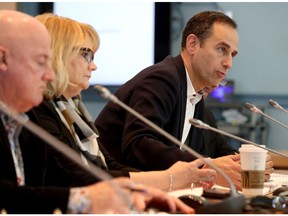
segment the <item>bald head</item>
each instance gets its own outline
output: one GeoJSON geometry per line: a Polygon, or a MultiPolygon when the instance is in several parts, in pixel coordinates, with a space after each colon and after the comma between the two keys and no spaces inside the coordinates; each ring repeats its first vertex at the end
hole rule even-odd
{"type": "Polygon", "coordinates": [[[0,24],[1,28],[0,37],[0,45],[8,46],[13,44],[14,42],[18,42],[18,40],[22,40],[26,37],[31,37],[32,32],[45,32],[47,31],[45,27],[37,20],[33,17],[27,14],[25,14],[21,12],[9,10],[0,10],[0,24]]]}
{"type": "Polygon", "coordinates": [[[0,10],[0,24],[1,28],[0,35],[0,100],[16,111],[20,112],[24,112],[37,105],[43,100],[43,94],[46,89],[48,83],[55,79],[54,72],[51,67],[50,56],[50,46],[51,46],[49,33],[44,25],[33,17],[29,15],[20,12],[9,10],[0,10]]]}

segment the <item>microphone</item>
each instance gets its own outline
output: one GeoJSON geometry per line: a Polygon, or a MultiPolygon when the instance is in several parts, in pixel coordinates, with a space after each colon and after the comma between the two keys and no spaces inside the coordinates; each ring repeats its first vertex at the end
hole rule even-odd
{"type": "Polygon", "coordinates": [[[56,138],[39,126],[31,121],[27,115],[23,113],[19,114],[5,104],[4,102],[0,101],[0,111],[9,116],[15,120],[22,125],[31,132],[43,140],[49,145],[55,149],[60,152],[69,159],[74,162],[78,165],[84,170],[91,174],[91,175],[97,179],[110,181],[108,182],[123,199],[123,201],[127,206],[131,207],[131,200],[120,188],[117,184],[111,181],[112,176],[95,165],[88,160],[87,160],[89,167],[84,164],[80,156],[77,152],[61,141],[56,138]]]}
{"type": "Polygon", "coordinates": [[[25,114],[24,113],[20,114],[17,113],[6,105],[6,104],[1,101],[0,102],[0,110],[5,114],[16,120],[18,123],[22,125],[31,132],[42,139],[43,140],[48,144],[74,162],[82,168],[94,176],[95,178],[103,180],[109,180],[113,178],[106,172],[105,172],[90,162],[88,162],[89,166],[85,165],[82,160],[79,154],[74,150],[61,141],[59,140],[43,129],[36,124],[29,120],[29,117],[25,114]]]}
{"type": "Polygon", "coordinates": [[[282,153],[266,147],[264,147],[251,141],[247,140],[229,133],[226,132],[213,127],[205,123],[200,120],[194,118],[190,118],[192,119],[189,119],[190,124],[191,124],[196,127],[203,129],[205,129],[210,130],[215,132],[229,137],[239,141],[243,143],[246,143],[251,144],[258,147],[281,156],[288,158],[288,155],[286,155],[282,153]]]}
{"type": "Polygon", "coordinates": [[[288,114],[288,111],[285,109],[280,105],[276,102],[274,100],[270,99],[269,101],[270,105],[271,105],[275,108],[284,112],[287,114],[288,114]]]}
{"type": "Polygon", "coordinates": [[[156,131],[160,134],[164,136],[175,144],[184,149],[192,155],[200,159],[205,163],[206,163],[216,171],[226,180],[229,185],[230,189],[230,197],[226,198],[225,201],[220,202],[212,205],[198,207],[196,210],[196,213],[243,213],[243,208],[245,204],[245,197],[239,194],[234,185],[227,175],[220,169],[209,160],[205,158],[201,155],[187,146],[182,144],[180,141],[170,134],[142,115],[133,109],[131,108],[121,101],[106,88],[100,85],[96,85],[92,88],[95,90],[104,98],[109,100],[117,104],[121,107],[156,131]]]}
{"type": "Polygon", "coordinates": [[[246,108],[247,108],[251,111],[255,113],[257,113],[264,116],[278,124],[286,128],[287,130],[288,128],[288,126],[271,117],[263,112],[254,105],[249,103],[246,103],[244,104],[246,108]]]}

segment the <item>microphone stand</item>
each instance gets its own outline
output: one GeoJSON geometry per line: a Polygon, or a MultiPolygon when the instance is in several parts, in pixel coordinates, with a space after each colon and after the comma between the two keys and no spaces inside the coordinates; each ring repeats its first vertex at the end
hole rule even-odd
{"type": "Polygon", "coordinates": [[[201,159],[205,163],[206,163],[216,171],[226,180],[229,185],[230,189],[230,194],[231,196],[225,199],[229,204],[225,202],[221,202],[211,206],[201,207],[197,208],[197,213],[223,213],[226,209],[227,213],[237,213],[242,212],[242,208],[245,204],[245,200],[244,196],[239,194],[234,185],[227,175],[210,161],[206,159],[201,155],[187,146],[182,144],[180,141],[170,134],[139,113],[134,110],[121,101],[106,88],[99,85],[95,85],[94,88],[102,97],[111,101],[117,104],[140,120],[171,141],[197,158],[201,159]],[[240,207],[239,205],[240,202],[240,207]]]}
{"type": "Polygon", "coordinates": [[[0,111],[9,116],[25,127],[27,129],[34,134],[39,137],[55,149],[60,152],[69,159],[74,162],[78,165],[84,170],[91,174],[94,178],[101,180],[107,180],[120,196],[122,197],[125,204],[130,207],[131,206],[131,202],[128,196],[125,194],[123,192],[117,184],[111,181],[112,176],[95,165],[88,160],[88,166],[84,164],[79,154],[74,150],[40,127],[36,124],[29,120],[29,117],[25,114],[19,114],[10,108],[4,103],[0,100],[0,111]]]}
{"type": "Polygon", "coordinates": [[[113,178],[107,173],[102,170],[90,162],[89,167],[83,163],[83,162],[79,154],[68,146],[37,125],[31,121],[30,121],[28,116],[25,114],[19,114],[11,110],[11,108],[8,108],[4,103],[0,101],[0,109],[2,112],[16,120],[16,121],[22,125],[31,132],[39,137],[45,141],[54,148],[76,163],[82,168],[94,176],[95,178],[103,180],[108,180],[113,178]],[[98,173],[100,174],[95,174],[98,173]]]}
{"type": "Polygon", "coordinates": [[[251,141],[247,140],[229,133],[220,130],[216,128],[212,127],[209,125],[205,123],[200,120],[194,118],[190,118],[192,119],[189,119],[190,124],[191,124],[196,127],[213,131],[217,133],[221,134],[239,141],[243,143],[251,144],[258,147],[273,153],[277,154],[286,158],[288,158],[288,155],[286,155],[282,153],[266,147],[264,147],[251,141]]]}
{"type": "Polygon", "coordinates": [[[244,104],[246,108],[255,113],[257,113],[264,116],[278,124],[286,128],[287,130],[288,128],[288,126],[271,117],[263,112],[254,105],[249,103],[246,103],[244,104]]]}
{"type": "Polygon", "coordinates": [[[270,105],[271,105],[275,108],[284,112],[287,114],[288,114],[288,111],[285,109],[280,105],[278,105],[280,104],[274,101],[275,100],[270,99],[269,101],[270,105]]]}

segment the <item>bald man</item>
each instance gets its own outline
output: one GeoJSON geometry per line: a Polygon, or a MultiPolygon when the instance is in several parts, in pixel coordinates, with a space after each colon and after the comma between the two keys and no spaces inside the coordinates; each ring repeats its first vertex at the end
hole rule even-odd
{"type": "MultiPolygon", "coordinates": [[[[171,197],[159,190],[137,185],[137,189],[146,190],[145,194],[138,192],[132,194],[130,190],[135,185],[127,178],[123,178],[102,182],[83,171],[78,166],[51,149],[38,138],[4,114],[0,112],[0,211],[10,213],[53,213],[56,208],[65,213],[130,213],[130,207],[134,206],[137,210],[143,210],[148,206],[159,205],[163,206],[163,210],[174,212],[193,213],[194,211],[179,200],[171,197]]],[[[0,10],[0,100],[17,113],[22,113],[41,103],[47,84],[55,79],[55,75],[50,63],[50,38],[45,26],[29,15],[14,11],[0,10]]]]}

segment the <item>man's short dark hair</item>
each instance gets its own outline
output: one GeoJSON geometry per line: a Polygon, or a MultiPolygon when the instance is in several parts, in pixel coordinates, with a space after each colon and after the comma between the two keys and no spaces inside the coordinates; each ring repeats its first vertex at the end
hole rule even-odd
{"type": "Polygon", "coordinates": [[[236,29],[237,29],[237,23],[232,19],[228,16],[221,12],[213,11],[206,11],[197,14],[190,18],[185,27],[182,34],[182,40],[181,45],[182,49],[186,47],[186,40],[189,35],[192,34],[196,35],[199,40],[200,40],[200,45],[207,38],[211,35],[212,31],[211,32],[214,23],[221,23],[226,24],[236,29]]]}

